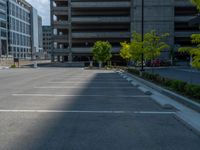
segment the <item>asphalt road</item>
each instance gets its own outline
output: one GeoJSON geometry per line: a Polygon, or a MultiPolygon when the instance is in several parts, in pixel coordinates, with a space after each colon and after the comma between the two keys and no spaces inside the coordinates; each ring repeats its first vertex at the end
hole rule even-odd
{"type": "Polygon", "coordinates": [[[193,131],[188,128],[181,122],[176,119],[173,113],[176,110],[168,110],[162,108],[148,96],[144,94],[125,80],[115,73],[111,71],[92,71],[80,69],[42,68],[44,69],[20,69],[0,70],[0,150],[199,150],[200,146],[200,137],[193,131]]]}
{"type": "Polygon", "coordinates": [[[146,71],[153,73],[157,73],[165,77],[177,80],[181,80],[189,83],[200,85],[200,71],[199,71],[192,69],[191,69],[187,67],[178,67],[174,68],[156,68],[152,70],[153,69],[147,69],[146,71]]]}

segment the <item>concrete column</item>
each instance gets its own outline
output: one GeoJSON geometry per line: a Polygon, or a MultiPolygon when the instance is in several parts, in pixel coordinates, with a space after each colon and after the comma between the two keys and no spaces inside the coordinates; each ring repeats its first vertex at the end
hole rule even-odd
{"type": "Polygon", "coordinates": [[[72,53],[70,52],[68,56],[68,62],[72,62],[72,53]]]}
{"type": "Polygon", "coordinates": [[[51,58],[51,62],[55,62],[54,55],[52,53],[51,58]]]}
{"type": "MultiPolygon", "coordinates": [[[[53,20],[53,14],[52,9],[53,11],[52,7],[53,9],[53,0],[50,0],[50,8],[51,12],[50,10],[51,16],[50,20],[51,22],[51,34],[53,38],[53,31],[54,27],[53,20]]],[[[55,62],[54,49],[54,42],[52,38],[51,43],[51,62],[55,62]]]]}
{"type": "Polygon", "coordinates": [[[68,62],[72,62],[72,34],[71,19],[71,0],[68,0],[68,21],[69,25],[68,34],[69,41],[67,42],[69,42],[68,51],[69,49],[68,62]]]}
{"type": "Polygon", "coordinates": [[[60,61],[60,56],[57,56],[57,59],[59,63],[60,61]]]}
{"type": "MultiPolygon", "coordinates": [[[[131,34],[133,33],[134,31],[134,27],[133,29],[134,23],[134,7],[135,9],[134,4],[134,0],[130,0],[131,2],[130,15],[131,19],[130,26],[130,30],[131,34]]],[[[132,38],[132,34],[131,36],[131,40],[132,38]]]]}

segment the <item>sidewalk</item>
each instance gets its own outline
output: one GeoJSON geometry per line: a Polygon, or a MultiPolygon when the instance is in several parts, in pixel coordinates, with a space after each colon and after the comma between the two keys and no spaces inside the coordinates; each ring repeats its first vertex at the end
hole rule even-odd
{"type": "Polygon", "coordinates": [[[9,67],[7,66],[0,66],[0,70],[5,69],[9,69],[9,67]]]}

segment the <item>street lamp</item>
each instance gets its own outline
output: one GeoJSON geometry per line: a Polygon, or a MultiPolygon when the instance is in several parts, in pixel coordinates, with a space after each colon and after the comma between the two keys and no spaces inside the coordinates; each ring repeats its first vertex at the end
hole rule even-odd
{"type": "MultiPolygon", "coordinates": [[[[141,20],[142,18],[141,23],[141,29],[142,39],[142,43],[144,40],[144,0],[142,0],[142,6],[141,4],[142,9],[141,16],[142,17],[141,20]]],[[[144,52],[142,52],[141,59],[142,60],[141,65],[141,71],[144,71],[144,63],[143,65],[144,59],[144,52]]],[[[143,48],[143,47],[142,46],[142,48],[143,48]]]]}

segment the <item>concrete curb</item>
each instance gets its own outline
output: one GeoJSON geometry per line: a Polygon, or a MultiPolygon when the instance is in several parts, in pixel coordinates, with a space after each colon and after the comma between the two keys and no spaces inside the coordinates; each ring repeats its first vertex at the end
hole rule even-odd
{"type": "MultiPolygon", "coordinates": [[[[186,106],[186,104],[182,102],[181,103],[175,99],[170,97],[173,97],[177,95],[179,96],[181,96],[177,94],[158,86],[152,83],[147,81],[128,73],[122,70],[117,72],[120,76],[126,79],[128,79],[131,84],[136,87],[140,90],[146,94],[148,94],[144,92],[150,92],[149,95],[152,99],[153,100],[159,104],[162,108],[175,111],[174,117],[184,125],[190,130],[191,130],[196,134],[199,136],[200,136],[200,116],[198,104],[193,106],[193,109],[190,107],[186,106]],[[172,94],[172,96],[169,95],[172,94]],[[194,109],[195,106],[196,109],[194,109]]],[[[194,103],[192,101],[192,104],[190,103],[188,104],[192,105],[194,103]]],[[[185,98],[181,101],[185,101],[183,100],[188,98],[185,98]]]]}
{"type": "MultiPolygon", "coordinates": [[[[131,83],[135,86],[139,86],[139,83],[142,84],[143,84],[148,87],[155,90],[164,95],[169,97],[178,102],[185,105],[186,106],[187,106],[192,109],[198,112],[200,112],[200,104],[191,100],[190,99],[185,97],[181,95],[168,90],[156,85],[156,84],[150,82],[136,76],[126,72],[121,71],[121,76],[126,76],[122,78],[124,78],[129,79],[130,82],[130,76],[131,77],[137,81],[138,81],[138,83],[132,82],[131,83]]],[[[151,91],[146,90],[145,93],[145,94],[148,93],[151,91]]],[[[141,90],[144,92],[144,89],[141,90]]]]}

